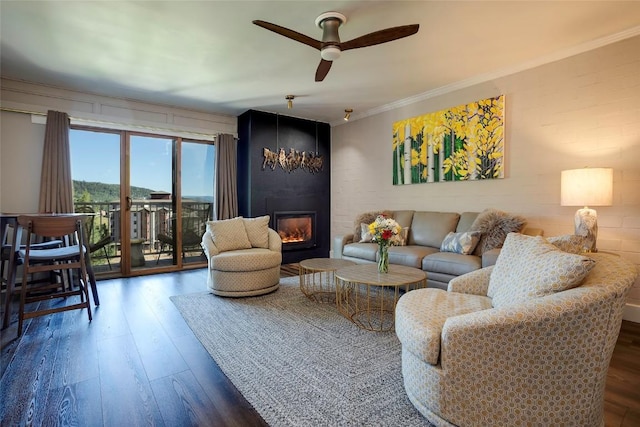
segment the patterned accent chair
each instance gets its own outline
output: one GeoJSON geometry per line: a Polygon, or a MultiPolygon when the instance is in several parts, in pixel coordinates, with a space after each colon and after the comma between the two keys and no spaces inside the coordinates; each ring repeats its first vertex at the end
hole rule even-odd
{"type": "Polygon", "coordinates": [[[208,267],[209,271],[207,283],[209,289],[215,295],[231,297],[239,297],[260,295],[274,291],[279,287],[280,273],[280,268],[282,261],[282,241],[276,231],[268,227],[269,216],[254,218],[245,218],[239,217],[227,220],[209,221],[205,232],[202,238],[201,245],[208,260],[208,267]]]}
{"type": "Polygon", "coordinates": [[[411,402],[435,426],[533,425],[604,426],[603,404],[607,370],[620,328],[626,296],[639,274],[635,266],[619,256],[599,253],[583,254],[565,252],[545,238],[510,233],[495,265],[452,279],[447,290],[429,288],[411,291],[401,297],[396,307],[396,332],[402,346],[402,370],[406,392],[411,402]]]}

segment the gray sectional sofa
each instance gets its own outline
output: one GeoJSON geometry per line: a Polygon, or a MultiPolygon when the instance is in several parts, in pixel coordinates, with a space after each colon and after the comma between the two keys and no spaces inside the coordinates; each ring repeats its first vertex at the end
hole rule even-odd
{"type": "MultiPolygon", "coordinates": [[[[403,210],[383,212],[391,216],[404,228],[408,228],[406,245],[389,247],[389,264],[403,265],[421,269],[427,272],[428,286],[446,289],[450,280],[456,277],[495,263],[499,249],[509,231],[518,231],[532,235],[543,234],[539,229],[525,229],[525,222],[523,218],[495,210],[488,210],[481,212],[466,212],[462,213],[403,210]],[[477,248],[470,254],[451,252],[441,252],[442,242],[449,233],[462,233],[475,229],[481,237],[477,248]],[[492,244],[487,245],[486,237],[490,237],[492,244]],[[477,220],[489,219],[480,224],[477,220]]],[[[375,217],[374,213],[360,215],[356,220],[355,233],[335,237],[333,244],[333,257],[350,260],[360,264],[377,262],[378,244],[369,242],[360,242],[360,237],[357,233],[360,219],[371,222],[371,217],[375,217]]]]}

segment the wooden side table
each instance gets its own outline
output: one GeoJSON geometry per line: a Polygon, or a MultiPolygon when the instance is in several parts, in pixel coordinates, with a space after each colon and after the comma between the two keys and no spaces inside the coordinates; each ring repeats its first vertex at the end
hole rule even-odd
{"type": "Polygon", "coordinates": [[[337,269],[355,265],[355,263],[347,260],[331,258],[314,258],[301,261],[299,265],[300,290],[311,300],[321,303],[335,303],[336,299],[336,293],[334,281],[334,273],[337,269]]]}
{"type": "Polygon", "coordinates": [[[394,329],[395,317],[395,306],[400,296],[400,290],[407,292],[412,290],[426,287],[427,281],[425,271],[410,267],[390,264],[388,273],[378,273],[377,264],[368,264],[342,268],[335,272],[336,296],[337,309],[347,318],[363,329],[374,331],[390,331],[394,329]]]}

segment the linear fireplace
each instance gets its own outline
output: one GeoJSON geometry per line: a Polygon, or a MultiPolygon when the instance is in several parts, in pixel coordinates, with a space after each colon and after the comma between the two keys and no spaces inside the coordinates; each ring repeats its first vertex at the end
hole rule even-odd
{"type": "Polygon", "coordinates": [[[275,229],[282,239],[282,247],[283,251],[311,248],[316,246],[316,211],[274,211],[275,225],[275,229]]]}

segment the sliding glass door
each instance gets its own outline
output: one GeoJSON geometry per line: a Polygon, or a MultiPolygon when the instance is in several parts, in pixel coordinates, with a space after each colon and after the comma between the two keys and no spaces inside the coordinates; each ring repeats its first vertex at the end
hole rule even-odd
{"type": "Polygon", "coordinates": [[[212,219],[214,202],[214,179],[215,149],[213,145],[199,142],[182,140],[180,146],[180,186],[179,193],[181,197],[181,208],[179,225],[181,226],[181,234],[180,253],[173,251],[174,264],[180,256],[184,264],[190,265],[206,262],[200,245],[201,237],[205,231],[207,221],[212,219]]]}
{"type": "Polygon", "coordinates": [[[121,131],[105,131],[100,129],[76,128],[71,131],[72,176],[74,181],[75,211],[89,212],[91,221],[92,262],[97,273],[104,276],[135,275],[147,272],[172,271],[188,266],[205,266],[206,262],[200,246],[201,237],[213,211],[213,185],[215,146],[210,141],[185,141],[181,138],[121,131]]]}
{"type": "Polygon", "coordinates": [[[96,274],[109,275],[119,275],[121,271],[121,259],[119,218],[121,186],[120,182],[121,172],[121,144],[122,135],[118,132],[113,132],[70,129],[71,170],[74,190],[74,211],[88,214],[87,238],[90,242],[91,260],[96,274]]]}
{"type": "Polygon", "coordinates": [[[174,171],[174,158],[176,154],[176,141],[172,138],[129,134],[125,164],[128,162],[129,175],[122,178],[128,179],[126,195],[126,213],[129,218],[129,257],[131,270],[141,270],[153,268],[160,266],[159,262],[163,251],[171,253],[173,249],[173,245],[165,245],[166,241],[160,240],[165,236],[173,237],[171,230],[167,230],[166,221],[176,213],[176,208],[173,187],[176,175],[174,171]],[[157,253],[157,257],[150,256],[157,253]]]}

